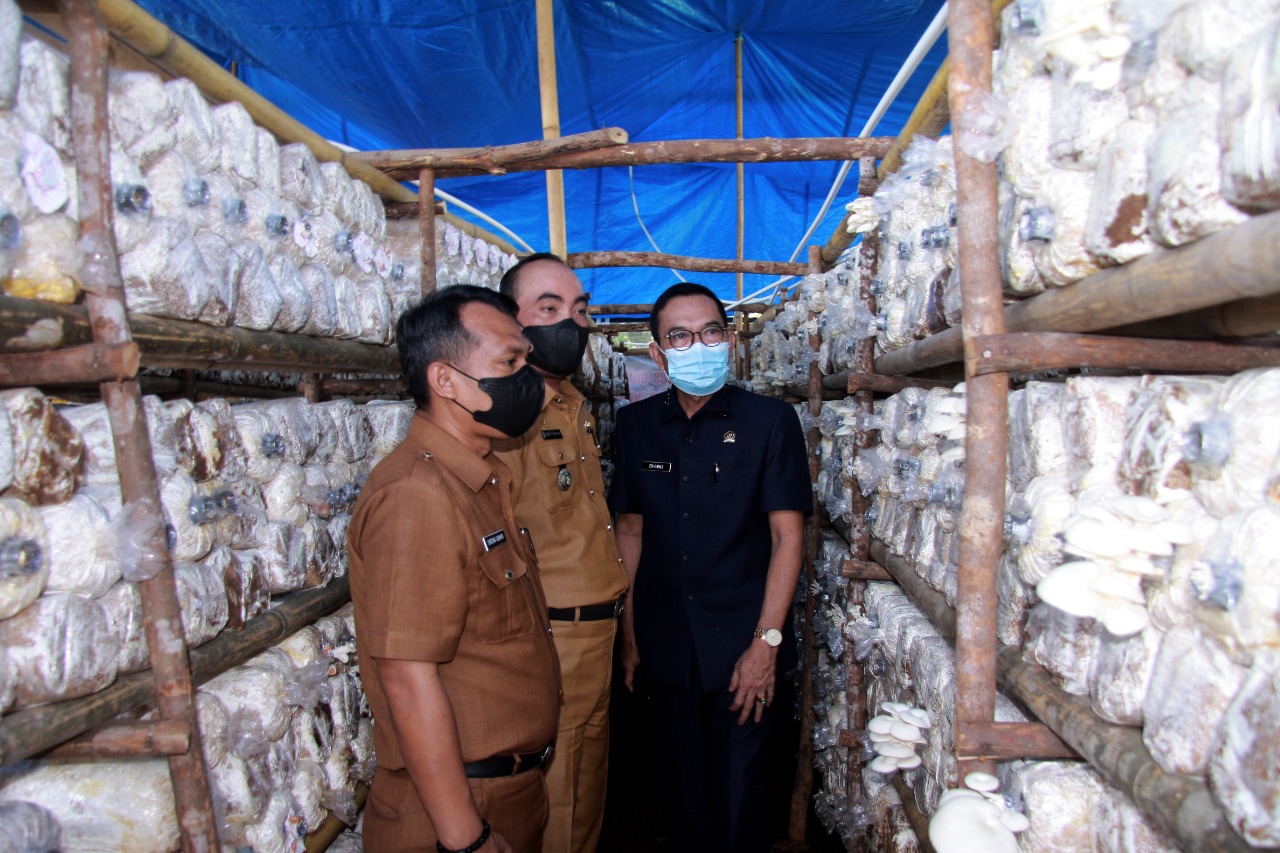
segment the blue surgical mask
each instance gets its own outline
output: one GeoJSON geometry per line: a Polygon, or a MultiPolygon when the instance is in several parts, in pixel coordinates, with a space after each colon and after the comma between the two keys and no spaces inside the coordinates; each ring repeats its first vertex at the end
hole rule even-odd
{"type": "Polygon", "coordinates": [[[725,341],[710,347],[697,341],[687,350],[680,351],[672,349],[663,351],[668,361],[667,373],[672,383],[676,388],[694,396],[709,396],[725,385],[729,369],[729,343],[725,341]]]}

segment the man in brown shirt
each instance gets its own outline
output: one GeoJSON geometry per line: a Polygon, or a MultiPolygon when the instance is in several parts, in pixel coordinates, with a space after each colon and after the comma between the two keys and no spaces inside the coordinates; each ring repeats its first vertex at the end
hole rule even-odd
{"type": "Polygon", "coordinates": [[[613,646],[620,606],[627,589],[627,576],[614,541],[612,520],[605,499],[595,424],[583,397],[567,378],[576,371],[582,359],[588,335],[587,298],[577,277],[556,255],[537,254],[526,257],[504,275],[500,289],[518,302],[518,318],[534,348],[528,359],[545,381],[544,404],[538,421],[519,440],[494,443],[494,449],[512,471],[516,519],[530,530],[535,545],[564,680],[565,700],[561,713],[556,752],[547,771],[550,813],[543,844],[548,853],[594,853],[601,833],[608,768],[609,706],[613,646]]]}
{"type": "Polygon", "coordinates": [[[364,824],[365,848],[372,853],[411,851],[539,851],[548,802],[541,767],[550,755],[561,699],[558,667],[534,555],[512,512],[509,470],[489,452],[492,440],[523,433],[538,415],[543,383],[524,362],[529,346],[514,318],[515,304],[497,292],[462,286],[435,293],[399,318],[397,332],[403,373],[419,407],[407,439],[370,474],[354,513],[347,538],[363,679],[374,718],[377,767],[364,824]]]}

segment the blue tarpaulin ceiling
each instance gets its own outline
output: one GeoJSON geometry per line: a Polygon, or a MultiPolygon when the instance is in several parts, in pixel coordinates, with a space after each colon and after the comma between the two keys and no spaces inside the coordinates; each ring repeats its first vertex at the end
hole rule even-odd
{"type": "MultiPolygon", "coordinates": [[[[556,0],[555,27],[562,134],[622,126],[634,142],[735,136],[734,38],[743,36],[744,135],[749,138],[856,135],[943,2],[928,0],[556,0]]],[[[243,81],[322,135],[363,150],[508,144],[542,138],[533,0],[141,0],[146,10],[236,72],[243,81]]],[[[634,190],[644,222],[663,252],[730,259],[736,253],[736,172],[732,163],[635,167],[634,190]]],[[[745,170],[745,257],[786,261],[818,211],[838,170],[838,163],[748,164],[745,170]]],[[[568,251],[651,250],[633,211],[628,168],[565,171],[568,251]]],[[[545,178],[541,172],[439,181],[440,188],[496,217],[539,251],[549,248],[545,178]]],[[[595,303],[649,302],[676,278],[666,270],[600,269],[581,274],[595,303]]],[[[879,125],[876,135],[896,135],[946,52],[942,38],[879,125]]],[[[810,242],[825,243],[856,189],[851,180],[810,242]]],[[[734,296],[734,275],[691,275],[726,297],[734,296]]],[[[773,281],[767,276],[746,276],[747,293],[773,281]]]]}

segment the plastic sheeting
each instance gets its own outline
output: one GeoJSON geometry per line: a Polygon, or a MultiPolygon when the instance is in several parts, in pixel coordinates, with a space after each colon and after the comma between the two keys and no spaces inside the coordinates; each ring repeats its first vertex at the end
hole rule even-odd
{"type": "MultiPolygon", "coordinates": [[[[937,0],[811,0],[805,4],[740,0],[559,0],[555,6],[561,128],[564,135],[607,126],[623,126],[634,141],[734,137],[734,36],[743,33],[745,137],[845,136],[857,133],[941,3],[937,0]]],[[[305,4],[251,0],[142,0],[142,5],[180,34],[225,63],[235,61],[241,79],[319,133],[361,149],[483,146],[541,138],[533,0],[314,0],[305,4]]],[[[636,167],[635,190],[645,223],[664,252],[726,259],[736,252],[736,178],[733,164],[636,167]]],[[[747,165],[745,255],[753,259],[786,260],[819,209],[838,168],[836,163],[747,165]]],[[[650,249],[632,210],[627,168],[565,172],[569,251],[650,249]]],[[[548,247],[545,181],[541,172],[441,181],[440,188],[490,213],[540,250],[548,247]]],[[[647,303],[675,279],[666,270],[588,270],[582,275],[595,303],[647,303]]],[[[881,123],[877,134],[896,134],[946,52],[941,39],[881,123]]],[[[810,242],[823,243],[831,235],[855,189],[851,180],[810,242]]],[[[733,275],[688,275],[730,298],[735,286],[733,275]]],[[[747,276],[747,293],[772,281],[766,276],[747,276]]]]}

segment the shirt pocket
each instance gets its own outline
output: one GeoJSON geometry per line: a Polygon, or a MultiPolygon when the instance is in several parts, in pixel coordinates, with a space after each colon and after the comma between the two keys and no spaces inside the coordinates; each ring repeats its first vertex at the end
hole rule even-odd
{"type": "Polygon", "coordinates": [[[529,587],[530,580],[526,575],[526,566],[511,543],[480,555],[479,562],[481,571],[478,612],[474,614],[477,639],[483,643],[499,643],[531,633],[535,628],[532,598],[529,587]]]}
{"type": "Polygon", "coordinates": [[[554,513],[568,510],[572,504],[571,491],[581,485],[574,482],[574,476],[571,466],[574,458],[572,449],[566,441],[561,440],[540,443],[537,447],[538,466],[532,474],[537,477],[540,499],[546,511],[554,513]]]}
{"type": "Polygon", "coordinates": [[[754,496],[759,486],[760,469],[745,467],[741,461],[733,457],[725,457],[711,463],[708,504],[714,508],[708,515],[708,527],[719,528],[741,526],[744,522],[744,515],[756,502],[754,496]]]}

